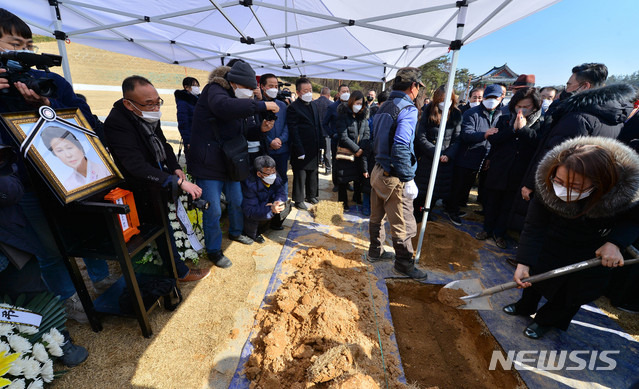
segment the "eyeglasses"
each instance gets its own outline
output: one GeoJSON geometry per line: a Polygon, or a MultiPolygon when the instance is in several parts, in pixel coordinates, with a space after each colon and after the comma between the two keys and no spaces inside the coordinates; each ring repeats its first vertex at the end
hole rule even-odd
{"type": "Polygon", "coordinates": [[[164,104],[164,102],[162,98],[159,98],[159,99],[157,103],[141,104],[132,100],[128,99],[125,100],[129,100],[128,101],[135,104],[141,107],[150,108],[152,109],[156,107],[159,108],[164,104]]]}
{"type": "Polygon", "coordinates": [[[13,50],[23,50],[23,46],[27,50],[33,51],[34,53],[38,53],[39,51],[39,47],[31,44],[24,45],[24,43],[9,42],[1,40],[0,41],[0,42],[4,43],[13,47],[13,50]]]}

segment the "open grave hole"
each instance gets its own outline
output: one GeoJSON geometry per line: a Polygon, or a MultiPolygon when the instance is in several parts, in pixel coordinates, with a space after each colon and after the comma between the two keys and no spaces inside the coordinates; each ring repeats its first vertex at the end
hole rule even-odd
{"type": "Polygon", "coordinates": [[[527,388],[516,370],[505,371],[498,365],[496,370],[489,370],[490,361],[494,350],[502,350],[479,316],[476,311],[457,309],[441,302],[437,297],[442,286],[395,279],[386,281],[389,293],[390,309],[401,358],[407,382],[416,384],[423,388],[436,387],[440,389],[479,388],[527,388]]]}

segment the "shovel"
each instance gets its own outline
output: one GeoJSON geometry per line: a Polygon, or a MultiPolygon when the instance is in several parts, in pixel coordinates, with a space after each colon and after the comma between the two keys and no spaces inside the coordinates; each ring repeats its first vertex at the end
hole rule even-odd
{"type": "MultiPolygon", "coordinates": [[[[518,286],[514,281],[501,284],[487,289],[483,289],[479,279],[468,279],[466,280],[459,280],[448,283],[444,288],[463,290],[467,295],[459,298],[467,304],[458,307],[459,309],[482,310],[491,310],[492,308],[489,297],[491,295],[506,290],[512,289],[518,286]]],[[[594,258],[545,272],[523,279],[520,281],[533,283],[557,277],[601,265],[601,258],[594,258]]],[[[627,250],[635,259],[628,260],[624,261],[624,266],[639,263],[639,251],[631,245],[627,250]]]]}

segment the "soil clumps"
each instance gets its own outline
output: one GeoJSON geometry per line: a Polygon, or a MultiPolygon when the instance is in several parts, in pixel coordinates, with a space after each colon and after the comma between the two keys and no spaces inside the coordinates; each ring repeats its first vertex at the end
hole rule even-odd
{"type": "MultiPolygon", "coordinates": [[[[419,261],[420,266],[427,269],[433,269],[450,273],[472,270],[479,259],[479,254],[478,250],[483,246],[484,242],[477,240],[464,231],[460,231],[450,224],[437,222],[429,222],[426,228],[425,234],[419,261]]],[[[418,239],[417,235],[413,240],[413,246],[417,247],[418,239]]],[[[418,225],[418,232],[421,227],[418,225]]]]}
{"type": "Polygon", "coordinates": [[[466,304],[466,302],[460,298],[468,295],[461,289],[445,288],[441,288],[439,291],[437,296],[439,301],[443,304],[452,307],[458,307],[466,304]]]}

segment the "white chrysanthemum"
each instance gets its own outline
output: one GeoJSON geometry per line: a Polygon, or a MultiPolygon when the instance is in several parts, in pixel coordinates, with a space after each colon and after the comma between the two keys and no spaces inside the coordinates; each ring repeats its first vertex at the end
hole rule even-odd
{"type": "Polygon", "coordinates": [[[40,374],[41,366],[39,362],[33,358],[29,357],[30,358],[25,358],[24,362],[23,371],[23,375],[26,379],[31,380],[36,378],[40,374]]]}
{"type": "Polygon", "coordinates": [[[63,351],[59,345],[55,343],[50,343],[47,345],[47,349],[52,356],[59,357],[63,356],[63,351]]]}
{"type": "Polygon", "coordinates": [[[175,230],[180,228],[180,226],[179,222],[175,221],[172,221],[171,223],[171,227],[175,230]]]}
{"type": "Polygon", "coordinates": [[[9,324],[0,324],[0,337],[6,337],[14,333],[14,329],[13,325],[9,324]]]}
{"type": "Polygon", "coordinates": [[[183,247],[183,243],[182,240],[176,239],[175,241],[176,247],[180,248],[183,247]]]}
{"type": "MultiPolygon", "coordinates": [[[[170,211],[175,211],[175,207],[176,207],[174,203],[168,203],[168,207],[170,211]]],[[[171,217],[171,213],[175,214],[173,213],[175,212],[169,212],[169,217],[171,217]]]]}
{"type": "Polygon", "coordinates": [[[184,241],[184,247],[189,248],[191,247],[190,241],[188,239],[184,241]]]}
{"type": "Polygon", "coordinates": [[[32,335],[38,332],[38,328],[33,326],[21,325],[17,325],[17,330],[21,333],[29,335],[32,335]]]}
{"type": "Polygon", "coordinates": [[[51,329],[49,332],[55,342],[60,346],[61,346],[66,342],[64,336],[55,328],[51,328],[51,329]]]}
{"type": "Polygon", "coordinates": [[[26,362],[23,358],[17,358],[12,364],[9,369],[8,374],[9,374],[13,376],[22,376],[23,374],[24,367],[26,362]]]}
{"type": "Polygon", "coordinates": [[[5,388],[7,389],[25,389],[25,380],[21,378],[19,379],[13,380],[10,385],[5,388]]]}
{"type": "Polygon", "coordinates": [[[43,384],[42,380],[38,378],[38,379],[35,380],[31,382],[27,388],[28,389],[43,389],[43,384]]]}
{"type": "Polygon", "coordinates": [[[32,356],[37,360],[42,363],[46,363],[49,359],[49,355],[45,347],[42,343],[39,342],[33,345],[32,356]]]}
{"type": "Polygon", "coordinates": [[[10,351],[10,347],[8,343],[1,341],[0,342],[0,353],[5,352],[5,353],[9,353],[10,351]]]}
{"type": "Polygon", "coordinates": [[[32,345],[27,339],[19,335],[10,335],[7,339],[10,346],[15,352],[22,354],[28,353],[31,351],[32,345]]]}
{"type": "Polygon", "coordinates": [[[54,379],[53,363],[50,359],[43,364],[41,369],[40,371],[40,375],[44,382],[49,383],[54,379]]]}

